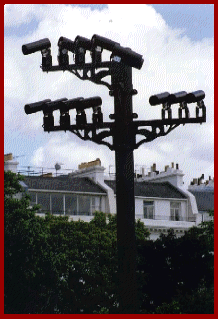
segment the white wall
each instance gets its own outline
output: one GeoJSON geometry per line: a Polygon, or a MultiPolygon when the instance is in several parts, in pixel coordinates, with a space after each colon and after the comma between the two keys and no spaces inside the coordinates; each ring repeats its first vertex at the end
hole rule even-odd
{"type": "Polygon", "coordinates": [[[188,215],[187,208],[187,200],[180,200],[168,199],[148,198],[136,197],[135,200],[135,211],[136,219],[142,219],[144,218],[143,213],[143,201],[146,200],[150,201],[154,201],[154,213],[155,215],[157,220],[169,220],[170,218],[170,202],[176,201],[181,203],[181,216],[185,221],[187,218],[187,213],[188,215]]]}
{"type": "Polygon", "coordinates": [[[9,161],[5,161],[4,164],[4,171],[10,171],[14,173],[17,173],[17,167],[19,163],[20,162],[18,162],[14,160],[7,160],[9,161]]]}

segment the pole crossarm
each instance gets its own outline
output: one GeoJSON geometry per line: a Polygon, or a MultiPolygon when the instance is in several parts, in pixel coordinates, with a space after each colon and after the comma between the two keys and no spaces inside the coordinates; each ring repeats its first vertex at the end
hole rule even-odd
{"type": "Polygon", "coordinates": [[[43,72],[68,71],[76,76],[81,80],[88,80],[96,84],[105,85],[110,91],[111,89],[111,85],[105,81],[102,81],[103,78],[107,76],[111,75],[111,69],[110,71],[111,62],[109,61],[99,63],[95,64],[91,63],[87,63],[80,66],[78,65],[72,64],[64,66],[57,66],[59,65],[49,67],[45,67],[41,66],[43,72]],[[96,70],[100,68],[103,68],[97,73],[96,74],[96,70]],[[81,74],[78,72],[82,70],[81,74]]]}
{"type": "Polygon", "coordinates": [[[70,131],[79,137],[80,139],[85,140],[89,140],[94,142],[97,144],[107,145],[110,150],[114,150],[113,145],[108,142],[102,140],[107,137],[113,136],[113,133],[110,131],[103,131],[97,134],[96,133],[96,129],[91,130],[85,129],[83,133],[83,136],[82,134],[79,130],[75,130],[71,129],[68,131],[70,131]],[[92,136],[89,135],[89,133],[92,133],[92,136]]]}
{"type": "MultiPolygon", "coordinates": [[[[135,143],[133,149],[137,149],[141,145],[145,143],[150,142],[159,137],[165,136],[181,124],[193,124],[206,122],[206,116],[196,118],[168,119],[162,119],[141,121],[141,120],[134,121],[130,124],[133,136],[140,135],[146,137],[138,143],[135,143]],[[139,128],[143,126],[145,128],[139,128]],[[149,131],[148,126],[150,129],[149,131]]],[[[114,135],[116,125],[115,122],[105,122],[98,126],[97,126],[92,123],[88,123],[84,125],[79,126],[75,124],[65,129],[73,133],[83,140],[89,140],[95,143],[100,144],[106,145],[111,150],[115,150],[115,145],[103,140],[106,138],[115,136],[114,135]],[[98,134],[97,130],[101,130],[98,134]],[[110,129],[108,130],[102,130],[103,129],[110,129]]],[[[44,127],[44,131],[50,132],[51,131],[59,131],[64,129],[60,126],[54,126],[48,129],[44,127]]]]}

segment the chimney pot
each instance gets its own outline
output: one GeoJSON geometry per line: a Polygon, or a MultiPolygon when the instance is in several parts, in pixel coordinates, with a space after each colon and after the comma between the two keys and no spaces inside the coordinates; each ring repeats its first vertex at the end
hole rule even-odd
{"type": "Polygon", "coordinates": [[[169,165],[166,165],[165,168],[165,173],[169,167],[169,165]]]}

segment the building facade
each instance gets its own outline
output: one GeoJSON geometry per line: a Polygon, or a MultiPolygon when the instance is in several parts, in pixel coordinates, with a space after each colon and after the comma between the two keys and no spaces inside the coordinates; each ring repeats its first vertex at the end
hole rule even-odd
{"type": "Polygon", "coordinates": [[[201,220],[204,221],[208,221],[214,218],[208,214],[209,211],[214,211],[214,178],[212,179],[209,175],[209,179],[204,182],[204,174],[199,178],[194,178],[188,188],[189,192],[193,194],[195,196],[199,214],[201,215],[201,220]]]}
{"type": "MultiPolygon", "coordinates": [[[[80,164],[77,170],[66,175],[54,176],[51,174],[44,174],[40,176],[25,176],[24,182],[31,198],[31,205],[38,204],[42,207],[38,212],[43,217],[46,211],[58,215],[68,215],[70,220],[79,220],[90,221],[93,217],[94,211],[101,211],[105,213],[116,214],[116,184],[115,180],[108,179],[104,174],[105,168],[101,166],[100,158],[94,161],[80,164]]],[[[174,229],[177,236],[183,235],[186,230],[193,226],[197,225],[201,220],[194,195],[183,188],[183,174],[178,166],[166,167],[164,172],[160,173],[156,171],[156,165],[154,164],[151,172],[147,176],[143,175],[137,177],[134,182],[135,198],[135,218],[141,220],[149,230],[151,234],[149,238],[154,239],[159,237],[160,233],[166,233],[170,228],[174,229]]],[[[5,170],[8,168],[6,159],[5,170]]]]}

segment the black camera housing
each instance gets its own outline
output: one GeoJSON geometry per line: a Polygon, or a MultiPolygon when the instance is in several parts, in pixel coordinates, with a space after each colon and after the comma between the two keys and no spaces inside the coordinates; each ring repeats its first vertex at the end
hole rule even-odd
{"type": "Polygon", "coordinates": [[[24,106],[25,113],[27,114],[31,114],[41,111],[43,111],[44,106],[47,102],[48,103],[52,101],[50,99],[46,99],[38,102],[27,104],[24,106]]]}
{"type": "Polygon", "coordinates": [[[30,43],[22,45],[22,51],[24,55],[28,55],[34,53],[38,51],[46,50],[50,48],[51,46],[50,40],[48,38],[44,38],[44,39],[30,43]]]}
{"type": "Polygon", "coordinates": [[[204,99],[205,97],[205,92],[202,90],[197,90],[199,91],[192,92],[188,94],[186,99],[187,103],[191,103],[198,102],[204,99]]]}
{"type": "Polygon", "coordinates": [[[115,56],[119,56],[124,64],[126,64],[131,67],[134,67],[140,70],[142,66],[144,61],[141,55],[133,51],[129,48],[125,48],[121,46],[120,45],[120,44],[116,42],[101,36],[94,34],[91,40],[92,44],[92,52],[98,46],[102,48],[112,52],[112,57],[115,56]]]}
{"type": "Polygon", "coordinates": [[[154,106],[157,105],[164,104],[168,102],[168,98],[170,95],[170,93],[168,92],[162,92],[164,93],[157,94],[150,97],[149,100],[150,105],[154,106]]]}
{"type": "Polygon", "coordinates": [[[73,53],[74,53],[74,41],[71,40],[65,37],[60,37],[58,41],[58,44],[59,48],[66,49],[73,53]]]}
{"type": "Polygon", "coordinates": [[[185,91],[180,91],[182,92],[173,93],[175,94],[170,94],[170,96],[168,98],[168,103],[171,105],[179,103],[186,102],[187,92],[185,91]]]}

